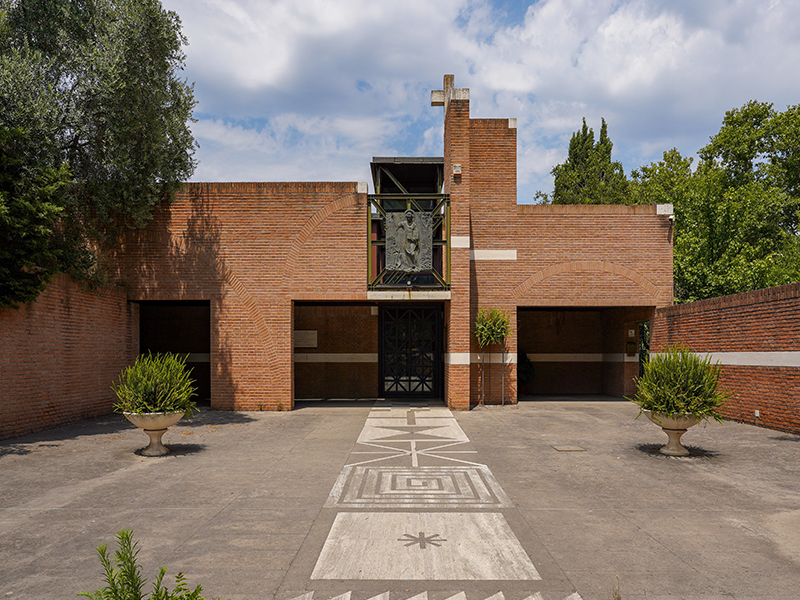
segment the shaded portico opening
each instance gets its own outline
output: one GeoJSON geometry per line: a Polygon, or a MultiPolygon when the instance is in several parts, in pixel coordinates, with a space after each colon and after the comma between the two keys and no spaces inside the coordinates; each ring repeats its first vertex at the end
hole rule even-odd
{"type": "Polygon", "coordinates": [[[520,399],[548,395],[563,395],[612,396],[617,397],[635,394],[635,378],[639,373],[641,323],[651,320],[655,307],[530,307],[518,309],[517,319],[518,333],[518,395],[520,399]],[[533,377],[525,381],[525,358],[530,361],[533,377]]]}
{"type": "Polygon", "coordinates": [[[186,356],[186,365],[193,370],[191,374],[197,388],[197,396],[195,400],[200,406],[209,406],[211,402],[211,309],[209,300],[196,301],[143,301],[139,303],[139,353],[162,353],[169,352],[186,356]]]}
{"type": "Polygon", "coordinates": [[[296,302],[294,308],[293,349],[295,401],[314,400],[339,401],[389,399],[395,402],[410,401],[441,401],[443,397],[443,359],[442,308],[441,304],[379,302],[296,302]]]}
{"type": "Polygon", "coordinates": [[[377,305],[373,303],[338,302],[296,302],[294,308],[293,352],[295,400],[316,399],[333,400],[373,399],[378,397],[378,328],[379,314],[377,305]]]}

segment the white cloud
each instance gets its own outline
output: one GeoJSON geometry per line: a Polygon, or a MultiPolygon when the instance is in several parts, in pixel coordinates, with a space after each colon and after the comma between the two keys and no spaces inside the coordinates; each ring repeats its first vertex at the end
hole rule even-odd
{"type": "Polygon", "coordinates": [[[436,0],[165,0],[165,6],[180,13],[188,38],[188,76],[197,82],[201,166],[195,179],[269,179],[276,171],[286,179],[365,179],[371,155],[441,154],[441,109],[429,108],[430,88],[440,88],[443,73],[455,73],[458,87],[471,87],[473,117],[518,117],[519,200],[528,201],[537,187],[550,189],[549,170],[564,158],[569,138],[584,118],[596,130],[605,116],[616,153],[628,169],[659,158],[663,151],[676,145],[683,154],[694,154],[718,129],[725,112],[752,98],[775,103],[779,109],[800,102],[800,1],[773,0],[769,3],[719,0],[541,0],[514,13],[525,17],[513,24],[488,0],[436,0]]]}

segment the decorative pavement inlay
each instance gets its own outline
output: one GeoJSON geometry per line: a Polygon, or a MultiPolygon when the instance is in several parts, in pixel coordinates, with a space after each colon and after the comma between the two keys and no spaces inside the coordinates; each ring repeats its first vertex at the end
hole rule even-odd
{"type": "Polygon", "coordinates": [[[419,545],[420,549],[423,550],[428,546],[433,546],[440,547],[442,543],[448,541],[440,537],[439,534],[434,534],[427,536],[422,531],[416,536],[407,533],[402,537],[397,540],[404,543],[406,547],[415,545],[419,545]]]}
{"type": "Polygon", "coordinates": [[[509,508],[514,506],[489,469],[484,464],[466,466],[419,467],[347,466],[343,469],[326,502],[325,507],[368,508],[388,507],[409,508],[441,507],[498,508],[509,508]]]}
{"type": "MultiPolygon", "coordinates": [[[[443,407],[374,407],[359,436],[357,449],[351,453],[352,462],[344,467],[330,493],[324,507],[338,510],[311,575],[311,580],[478,581],[540,581],[540,575],[500,510],[515,507],[487,466],[473,461],[476,451],[467,445],[470,441],[450,411],[443,407]],[[443,509],[465,509],[471,512],[449,512],[443,509]],[[409,512],[409,509],[428,509],[428,512],[409,512]]],[[[535,594],[529,594],[524,600],[546,600],[535,594]]],[[[486,600],[505,600],[501,592],[486,600]]],[[[409,600],[427,600],[425,593],[409,600]]]]}
{"type": "MultiPolygon", "coordinates": [[[[362,600],[432,600],[432,595],[427,592],[416,593],[412,594],[387,591],[377,595],[362,594],[362,600]]],[[[441,600],[514,600],[499,592],[487,597],[478,593],[467,595],[464,591],[442,594],[436,593],[441,600]]],[[[536,592],[531,594],[516,595],[517,600],[584,600],[576,591],[566,596],[562,594],[536,592]]],[[[317,600],[358,600],[350,590],[342,594],[332,597],[327,597],[323,595],[318,595],[317,600]]],[[[286,600],[314,600],[314,592],[310,591],[293,597],[287,597],[286,600]]]]}
{"type": "Polygon", "coordinates": [[[310,579],[379,580],[541,580],[538,572],[501,513],[489,512],[454,513],[446,512],[424,513],[394,512],[346,512],[337,514],[310,579]],[[398,532],[422,532],[433,531],[450,542],[419,551],[416,543],[408,547],[398,542],[398,532]]]}

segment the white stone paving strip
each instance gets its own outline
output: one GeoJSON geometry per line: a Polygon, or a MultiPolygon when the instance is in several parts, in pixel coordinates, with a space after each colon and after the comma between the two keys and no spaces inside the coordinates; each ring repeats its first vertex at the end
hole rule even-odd
{"type": "MultiPolygon", "coordinates": [[[[514,506],[488,467],[465,459],[476,453],[460,446],[470,441],[447,408],[416,408],[382,407],[371,410],[357,442],[371,450],[353,452],[354,463],[345,465],[324,507],[350,510],[337,514],[311,575],[314,580],[480,580],[533,581],[542,579],[500,510],[514,506]],[[485,512],[406,512],[410,509],[479,509],[485,512]],[[446,464],[420,465],[420,459],[446,464]],[[390,459],[392,464],[379,464],[390,459]]],[[[501,596],[488,600],[503,600],[501,596]]]]}
{"type": "Polygon", "coordinates": [[[361,443],[396,441],[408,442],[413,441],[446,440],[454,442],[465,442],[469,440],[448,409],[392,409],[390,410],[372,411],[357,441],[361,443]]]}
{"type": "MultiPolygon", "coordinates": [[[[428,600],[429,597],[427,591],[411,595],[404,593],[391,592],[387,591],[378,595],[372,596],[367,600],[428,600]]],[[[524,598],[524,600],[583,600],[579,594],[575,592],[563,598],[559,595],[548,594],[546,597],[542,592],[537,592],[524,598]]],[[[465,592],[461,591],[445,599],[447,600],[469,600],[465,592]]],[[[312,600],[315,592],[309,592],[290,599],[292,600],[312,600]]],[[[327,600],[350,600],[352,592],[347,592],[327,600]]],[[[483,600],[506,600],[505,596],[501,591],[483,600]]],[[[479,596],[473,595],[472,600],[478,600],[479,596]]],[[[318,599],[323,600],[324,596],[318,599]]]]}
{"type": "Polygon", "coordinates": [[[311,577],[315,579],[377,580],[540,580],[540,576],[501,513],[455,513],[345,512],[337,515],[311,577]]]}

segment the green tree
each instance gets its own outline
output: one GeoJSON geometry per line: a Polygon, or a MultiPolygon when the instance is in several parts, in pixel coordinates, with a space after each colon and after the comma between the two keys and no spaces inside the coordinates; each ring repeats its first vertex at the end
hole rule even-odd
{"type": "Polygon", "coordinates": [[[71,179],[66,164],[57,169],[43,165],[27,164],[20,157],[25,156],[33,145],[32,137],[21,130],[9,131],[0,124],[0,238],[3,242],[0,246],[0,307],[13,307],[19,302],[28,302],[35,299],[58,269],[63,252],[63,239],[58,230],[58,223],[63,211],[61,192],[71,179]]]}
{"type": "Polygon", "coordinates": [[[751,101],[726,113],[719,131],[699,153],[701,162],[693,178],[692,193],[676,207],[675,266],[676,297],[680,300],[695,300],[800,281],[800,238],[798,232],[800,215],[800,105],[787,107],[785,112],[777,112],[770,103],[751,101]]]}
{"type": "Polygon", "coordinates": [[[178,76],[186,60],[182,48],[186,43],[177,14],[164,10],[158,0],[0,0],[0,125],[8,132],[22,132],[37,142],[19,157],[21,172],[68,167],[71,178],[68,185],[59,186],[61,214],[57,227],[62,248],[58,255],[60,269],[87,276],[96,274],[97,250],[115,240],[121,228],[145,226],[156,207],[168,199],[193,172],[195,143],[189,128],[194,102],[192,86],[178,76]]]}
{"type": "Polygon", "coordinates": [[[800,153],[800,109],[791,106],[783,113],[774,111],[771,104],[752,101],[726,113],[720,130],[699,153],[701,159],[695,172],[691,170],[691,159],[682,157],[675,149],[665,152],[662,160],[632,171],[631,192],[636,203],[672,203],[675,211],[674,242],[674,279],[676,301],[690,301],[800,281],[800,238],[797,233],[800,216],[800,198],[798,194],[798,160],[800,153]]]}
{"type": "Polygon", "coordinates": [[[794,230],[800,202],[779,188],[759,181],[751,181],[742,185],[727,185],[730,175],[716,164],[702,163],[693,177],[689,193],[675,205],[676,219],[674,246],[674,270],[675,292],[677,301],[692,301],[800,281],[800,240],[794,230]],[[788,222],[785,215],[795,215],[788,222]]]}
{"type": "MultiPolygon", "coordinates": [[[[630,204],[628,185],[622,164],[611,159],[613,144],[608,136],[606,123],[603,118],[599,139],[595,142],[593,129],[588,128],[584,117],[581,130],[573,133],[570,141],[567,160],[553,168],[551,172],[556,180],[552,200],[552,204],[630,204]]],[[[541,194],[536,194],[539,199],[546,198],[541,194]]]]}
{"type": "Polygon", "coordinates": [[[635,204],[664,204],[683,205],[692,185],[692,158],[683,157],[677,149],[672,149],[664,152],[662,160],[633,170],[629,187],[631,202],[635,204]]]}

